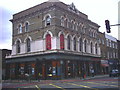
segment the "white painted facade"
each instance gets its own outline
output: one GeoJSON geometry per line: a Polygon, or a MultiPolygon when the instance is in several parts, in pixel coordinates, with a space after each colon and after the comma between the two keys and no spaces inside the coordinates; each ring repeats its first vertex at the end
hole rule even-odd
{"type": "MultiPolygon", "coordinates": [[[[46,32],[43,38],[44,39],[33,41],[31,41],[31,49],[30,50],[32,51],[28,52],[29,53],[42,52],[46,51],[46,42],[45,37],[47,34],[46,32]]],[[[67,50],[67,36],[64,36],[64,50],[68,51],[72,51],[73,53],[77,53],[75,52],[80,53],[82,52],[80,51],[79,50],[80,46],[79,48],[79,40],[81,39],[77,39],[76,42],[76,51],[74,51],[74,42],[72,37],[71,39],[71,43],[70,47],[71,45],[71,50],[67,50]]],[[[54,50],[60,50],[60,37],[58,36],[59,37],[54,37],[52,36],[51,39],[51,51],[54,50]]],[[[22,43],[20,45],[20,53],[16,53],[16,42],[15,45],[12,46],[12,55],[27,54],[27,50],[26,51],[27,46],[26,48],[26,42],[22,43]]],[[[93,52],[91,53],[91,49],[90,44],[87,40],[86,53],[85,50],[84,46],[84,42],[83,40],[82,47],[83,53],[91,54],[90,55],[91,56],[92,55],[96,55],[95,46],[96,42],[93,42],[93,52]]],[[[99,44],[96,45],[98,45],[97,48],[98,46],[97,50],[98,54],[97,52],[97,56],[100,56],[101,55],[100,50],[99,44]]],[[[52,35],[52,32],[51,34],[52,35]]]]}

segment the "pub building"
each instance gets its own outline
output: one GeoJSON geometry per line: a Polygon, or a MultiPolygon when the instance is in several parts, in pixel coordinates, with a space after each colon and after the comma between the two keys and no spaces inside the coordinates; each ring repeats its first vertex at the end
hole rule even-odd
{"type": "Polygon", "coordinates": [[[9,20],[12,22],[12,54],[6,58],[6,71],[7,79],[25,79],[25,75],[26,73],[30,75],[32,80],[33,79],[38,79],[39,75],[40,72],[41,76],[41,79],[57,79],[72,78],[79,77],[83,74],[83,72],[86,77],[91,75],[90,70],[90,69],[94,69],[95,73],[95,75],[101,74],[101,57],[100,48],[98,39],[99,25],[89,20],[87,15],[81,12],[77,9],[73,3],[69,5],[59,1],[60,0],[54,0],[54,2],[50,2],[51,0],[48,1],[40,4],[20,12],[13,15],[13,19],[9,20]]]}

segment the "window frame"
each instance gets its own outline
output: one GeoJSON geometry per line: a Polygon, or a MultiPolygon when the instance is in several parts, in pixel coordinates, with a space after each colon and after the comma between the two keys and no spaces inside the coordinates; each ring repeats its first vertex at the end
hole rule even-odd
{"type": "Polygon", "coordinates": [[[79,41],[79,51],[82,51],[82,38],[80,38],[79,41]]]}
{"type": "Polygon", "coordinates": [[[52,35],[48,34],[46,36],[46,50],[51,50],[51,36],[52,35]]]}
{"type": "Polygon", "coordinates": [[[51,19],[49,15],[47,15],[45,19],[46,24],[45,22],[46,26],[50,26],[51,24],[51,19]]]}
{"type": "Polygon", "coordinates": [[[17,40],[16,45],[16,52],[19,53],[22,51],[19,49],[21,49],[20,44],[20,40],[17,40]]]}
{"type": "Polygon", "coordinates": [[[26,52],[30,52],[31,50],[31,42],[30,38],[27,38],[26,41],[26,52]]]}
{"type": "Polygon", "coordinates": [[[29,30],[29,22],[25,22],[25,32],[28,32],[29,30]]]}
{"type": "Polygon", "coordinates": [[[65,22],[64,21],[64,17],[61,17],[61,26],[65,27],[64,26],[65,22]]]}
{"type": "Polygon", "coordinates": [[[64,35],[62,33],[60,36],[60,49],[63,50],[64,50],[65,46],[64,48],[64,35]]]}
{"type": "Polygon", "coordinates": [[[74,37],[73,42],[73,50],[76,51],[77,49],[76,44],[77,46],[77,41],[76,37],[74,37]]]}
{"type": "Polygon", "coordinates": [[[87,40],[84,40],[84,52],[87,52],[87,40]]]}
{"type": "Polygon", "coordinates": [[[98,54],[98,47],[97,49],[98,45],[96,42],[95,47],[95,54],[98,54]]]}
{"type": "Polygon", "coordinates": [[[67,49],[70,50],[71,50],[71,38],[69,34],[67,37],[67,49]]]}
{"type": "Polygon", "coordinates": [[[93,43],[92,42],[90,43],[91,53],[93,53],[93,43]]]}
{"type": "Polygon", "coordinates": [[[22,33],[22,24],[19,24],[18,27],[18,34],[22,33]]]}

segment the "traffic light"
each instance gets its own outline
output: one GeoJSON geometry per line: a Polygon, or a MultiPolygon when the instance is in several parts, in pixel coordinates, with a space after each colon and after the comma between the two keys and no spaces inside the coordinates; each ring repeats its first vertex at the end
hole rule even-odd
{"type": "Polygon", "coordinates": [[[111,33],[110,28],[111,30],[109,20],[105,20],[106,29],[107,33],[111,33]]]}

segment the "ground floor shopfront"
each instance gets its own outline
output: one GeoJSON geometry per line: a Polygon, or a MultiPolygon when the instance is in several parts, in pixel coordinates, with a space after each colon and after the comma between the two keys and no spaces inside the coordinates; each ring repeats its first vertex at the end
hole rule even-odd
{"type": "Polygon", "coordinates": [[[31,79],[39,79],[37,78],[41,77],[41,79],[58,79],[69,78],[82,77],[82,76],[86,77],[91,75],[90,69],[94,69],[95,75],[99,74],[103,74],[102,73],[101,61],[99,57],[82,56],[78,55],[68,54],[57,53],[53,53],[51,54],[38,55],[30,56],[15,58],[7,59],[6,62],[7,65],[6,70],[6,79],[25,79],[25,75],[26,73],[30,75],[31,77],[31,79]]]}

